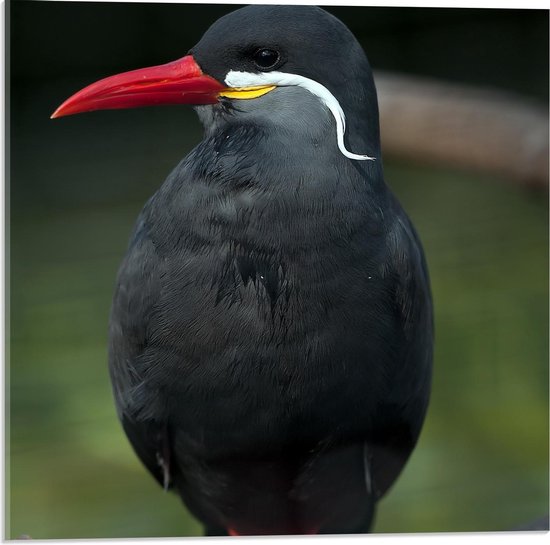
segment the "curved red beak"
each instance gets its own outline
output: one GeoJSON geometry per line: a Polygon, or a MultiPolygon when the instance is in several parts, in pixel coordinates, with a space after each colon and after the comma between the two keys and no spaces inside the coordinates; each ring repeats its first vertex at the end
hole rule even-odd
{"type": "Polygon", "coordinates": [[[69,98],[52,114],[51,119],[93,110],[129,108],[152,105],[169,104],[212,104],[217,102],[219,92],[226,88],[215,79],[204,74],[199,66],[190,54],[180,59],[166,64],[130,71],[102,79],[84,88],[69,98]]]}

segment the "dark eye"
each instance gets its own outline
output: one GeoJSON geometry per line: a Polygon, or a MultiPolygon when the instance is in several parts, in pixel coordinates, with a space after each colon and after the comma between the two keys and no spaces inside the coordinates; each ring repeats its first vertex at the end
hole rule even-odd
{"type": "Polygon", "coordinates": [[[271,68],[277,64],[280,58],[280,53],[274,50],[265,48],[261,48],[255,52],[253,57],[254,61],[258,68],[265,70],[271,68]]]}

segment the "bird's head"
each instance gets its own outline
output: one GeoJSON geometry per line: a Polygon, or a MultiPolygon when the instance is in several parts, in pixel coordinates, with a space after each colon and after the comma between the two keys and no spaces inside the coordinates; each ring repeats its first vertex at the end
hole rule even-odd
{"type": "Polygon", "coordinates": [[[94,110],[128,108],[151,105],[176,104],[210,105],[201,109],[201,117],[206,125],[226,116],[236,118],[241,115],[274,120],[282,125],[302,125],[332,122],[339,150],[346,157],[357,160],[374,159],[379,153],[378,112],[375,89],[369,64],[360,45],[344,24],[321,8],[306,6],[257,6],[239,9],[217,20],[185,57],[167,64],[135,70],[105,78],[86,87],[69,98],[53,113],[53,118],[94,110]],[[365,154],[352,153],[353,148],[365,154]]]}

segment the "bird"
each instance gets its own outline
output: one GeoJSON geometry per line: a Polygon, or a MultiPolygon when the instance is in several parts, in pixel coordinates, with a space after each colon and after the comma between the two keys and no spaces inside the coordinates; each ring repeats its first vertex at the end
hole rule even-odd
{"type": "Polygon", "coordinates": [[[94,110],[170,104],[192,104],[204,128],[204,138],[173,170],[140,212],[118,274],[109,325],[109,368],[118,416],[135,453],[160,485],[177,493],[208,535],[285,535],[365,533],[371,531],[377,504],[399,476],[417,442],[427,410],[431,387],[434,330],[431,291],[425,254],[413,224],[384,179],[376,89],[370,64],[358,40],[339,19],[319,7],[291,5],[249,5],[218,18],[185,56],[173,62],[106,77],[71,96],[51,116],[56,118],[94,110]]]}

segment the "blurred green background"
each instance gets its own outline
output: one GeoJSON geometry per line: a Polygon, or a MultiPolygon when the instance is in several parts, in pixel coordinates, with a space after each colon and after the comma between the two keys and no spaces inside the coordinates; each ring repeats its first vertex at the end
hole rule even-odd
{"type": "MultiPolygon", "coordinates": [[[[123,4],[12,1],[7,4],[8,76],[8,228],[7,263],[9,267],[7,389],[7,538],[27,534],[35,538],[81,538],[200,535],[201,529],[172,494],[164,494],[136,459],[116,419],[106,368],[106,337],[108,314],[116,271],[137,213],[175,165],[201,138],[201,128],[193,110],[182,107],[103,112],[49,121],[49,115],[67,96],[101,76],[182,57],[214,20],[237,6],[215,5],[123,4]]],[[[380,504],[375,532],[437,532],[507,530],[548,513],[548,193],[524,190],[495,177],[409,164],[385,157],[386,178],[407,209],[421,234],[430,266],[436,310],[436,352],[432,402],[420,442],[400,480],[380,504]]],[[[373,67],[514,91],[548,104],[548,11],[338,7],[329,9],[349,26],[363,43],[373,67]]]]}

